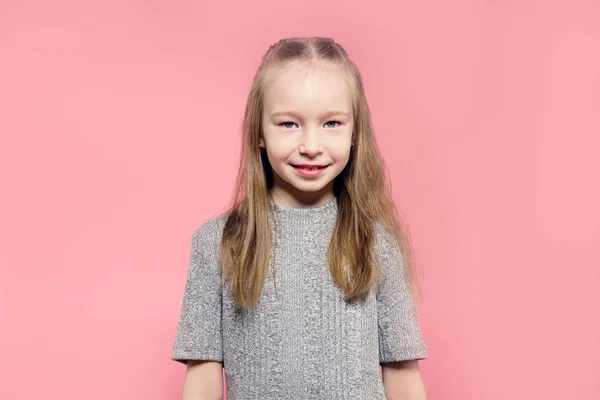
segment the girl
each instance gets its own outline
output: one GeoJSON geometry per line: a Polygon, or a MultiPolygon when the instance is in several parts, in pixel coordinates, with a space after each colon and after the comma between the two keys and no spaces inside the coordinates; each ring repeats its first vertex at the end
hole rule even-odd
{"type": "Polygon", "coordinates": [[[282,39],[267,51],[252,83],[243,123],[243,148],[234,200],[229,211],[204,223],[193,233],[190,262],[172,359],[187,365],[183,399],[222,399],[224,366],[228,399],[398,399],[425,400],[425,393],[417,362],[427,357],[412,295],[410,248],[398,217],[375,138],[360,73],[341,46],[328,38],[282,39]]]}

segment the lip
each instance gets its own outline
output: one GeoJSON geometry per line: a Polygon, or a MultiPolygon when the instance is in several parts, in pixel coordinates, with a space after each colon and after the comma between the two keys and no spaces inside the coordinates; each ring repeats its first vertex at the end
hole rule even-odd
{"type": "Polygon", "coordinates": [[[315,177],[320,175],[327,169],[329,165],[319,166],[321,165],[311,164],[301,164],[297,165],[292,165],[292,166],[297,173],[305,177],[315,177]],[[313,167],[315,166],[322,167],[315,170],[306,170],[302,168],[304,167],[313,167]]]}
{"type": "Polygon", "coordinates": [[[329,165],[312,164],[292,164],[292,166],[297,167],[309,167],[307,168],[314,167],[325,167],[329,165]]]}

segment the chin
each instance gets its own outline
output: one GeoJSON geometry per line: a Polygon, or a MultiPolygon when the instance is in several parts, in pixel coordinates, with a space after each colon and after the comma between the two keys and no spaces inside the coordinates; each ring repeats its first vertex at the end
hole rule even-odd
{"type": "Polygon", "coordinates": [[[328,182],[322,181],[317,182],[317,181],[312,182],[299,180],[295,177],[290,177],[284,180],[288,183],[287,184],[291,186],[297,190],[304,192],[318,192],[324,189],[328,182]]]}
{"type": "Polygon", "coordinates": [[[318,192],[324,189],[325,186],[321,184],[322,185],[292,185],[298,190],[304,192],[310,193],[314,192],[318,192]]]}

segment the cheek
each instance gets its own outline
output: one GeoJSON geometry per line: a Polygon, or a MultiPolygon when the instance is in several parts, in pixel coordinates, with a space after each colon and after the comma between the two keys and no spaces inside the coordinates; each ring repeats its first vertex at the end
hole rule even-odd
{"type": "Polygon", "coordinates": [[[288,158],[292,154],[293,154],[297,146],[292,140],[287,139],[283,137],[271,137],[268,143],[268,149],[269,153],[274,157],[272,158],[284,159],[288,158]]]}
{"type": "Polygon", "coordinates": [[[332,157],[340,158],[343,159],[348,158],[350,151],[352,140],[352,126],[350,125],[340,130],[331,135],[325,137],[325,143],[332,157]]]}
{"type": "Polygon", "coordinates": [[[269,159],[272,164],[279,164],[287,162],[288,159],[291,153],[285,146],[282,146],[275,143],[270,143],[267,154],[269,159]]]}
{"type": "Polygon", "coordinates": [[[344,164],[348,162],[350,157],[350,152],[348,151],[342,151],[344,152],[337,153],[335,156],[336,161],[344,164]]]}
{"type": "Polygon", "coordinates": [[[329,147],[329,152],[331,157],[338,161],[344,161],[349,159],[350,153],[350,149],[351,141],[349,140],[342,143],[337,142],[333,145],[329,147]]]}

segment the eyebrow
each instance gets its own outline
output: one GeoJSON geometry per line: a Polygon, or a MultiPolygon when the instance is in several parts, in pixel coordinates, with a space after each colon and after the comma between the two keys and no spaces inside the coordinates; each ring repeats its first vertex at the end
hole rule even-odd
{"type": "MultiPolygon", "coordinates": [[[[277,117],[280,116],[285,116],[287,115],[296,117],[302,119],[299,115],[294,112],[290,111],[279,111],[271,114],[271,118],[277,117]]],[[[350,116],[346,112],[342,111],[328,111],[321,116],[322,118],[326,117],[330,117],[336,115],[342,115],[346,117],[350,116]]]]}

